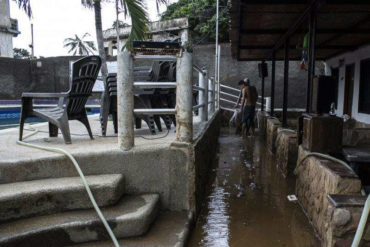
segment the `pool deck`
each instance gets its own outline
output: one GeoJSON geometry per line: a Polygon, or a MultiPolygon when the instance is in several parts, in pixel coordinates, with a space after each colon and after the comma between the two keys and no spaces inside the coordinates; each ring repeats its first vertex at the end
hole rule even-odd
{"type": "MultiPolygon", "coordinates": [[[[49,138],[48,133],[48,123],[41,123],[25,126],[24,136],[31,132],[31,126],[40,132],[24,141],[28,143],[55,148],[61,148],[71,153],[78,162],[85,175],[94,175],[118,173],[125,173],[131,182],[133,190],[139,188],[145,193],[150,187],[149,179],[153,179],[152,185],[160,182],[155,179],[171,172],[167,169],[183,169],[183,165],[174,166],[174,164],[185,164],[188,146],[176,142],[175,128],[173,125],[169,133],[163,125],[163,131],[155,135],[151,135],[145,123],[142,129],[135,130],[135,146],[129,151],[122,151],[118,146],[118,138],[113,132],[112,122],[108,121],[107,137],[101,137],[99,115],[93,115],[89,117],[94,139],[90,140],[86,128],[78,121],[69,121],[72,138],[72,144],[66,145],[60,133],[58,137],[49,138]]],[[[19,132],[18,127],[9,129],[0,130],[0,184],[49,178],[72,177],[77,175],[74,167],[64,154],[55,153],[23,146],[17,144],[19,132]]],[[[200,122],[196,115],[193,120],[194,140],[198,139],[207,128],[209,122],[200,122]]]]}
{"type": "MultiPolygon", "coordinates": [[[[94,137],[94,141],[90,139],[84,126],[79,121],[69,121],[72,140],[72,144],[66,145],[60,133],[58,137],[49,138],[48,133],[48,127],[47,123],[42,123],[25,126],[24,136],[31,132],[31,127],[40,131],[37,134],[25,140],[28,143],[44,146],[57,148],[61,148],[69,152],[73,155],[77,155],[89,153],[97,153],[107,151],[119,150],[118,145],[117,134],[113,134],[112,122],[108,122],[107,137],[101,137],[100,123],[97,115],[90,116],[90,123],[94,137]]],[[[18,162],[24,160],[36,159],[61,156],[61,154],[53,153],[22,146],[17,144],[19,129],[15,128],[0,130],[0,166],[5,163],[18,162]]],[[[166,147],[170,146],[175,140],[175,128],[173,125],[168,134],[165,126],[162,126],[163,130],[162,132],[157,131],[157,135],[151,135],[146,125],[143,122],[143,128],[135,130],[135,146],[132,151],[137,151],[159,146],[166,147]]],[[[194,137],[196,138],[198,130],[200,129],[202,124],[199,122],[197,116],[194,119],[194,137]]]]}

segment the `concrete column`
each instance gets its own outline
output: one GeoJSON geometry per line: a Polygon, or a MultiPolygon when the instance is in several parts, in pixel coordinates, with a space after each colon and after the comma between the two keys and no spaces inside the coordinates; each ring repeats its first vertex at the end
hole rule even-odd
{"type": "Polygon", "coordinates": [[[108,42],[108,54],[106,55],[113,56],[113,45],[112,41],[108,41],[107,44],[108,42]]]}
{"type": "Polygon", "coordinates": [[[271,94],[270,92],[271,98],[271,102],[270,115],[273,116],[274,116],[274,111],[275,93],[275,75],[276,57],[276,53],[274,50],[272,53],[271,76],[271,94]]]}
{"type": "Polygon", "coordinates": [[[204,91],[202,90],[199,91],[199,104],[204,104],[204,106],[200,108],[200,109],[199,113],[201,121],[207,121],[208,119],[208,91],[207,74],[207,70],[203,70],[202,69],[203,73],[199,73],[199,86],[200,88],[204,88],[204,91]]]}
{"type": "Polygon", "coordinates": [[[288,38],[285,42],[284,51],[284,77],[283,100],[283,106],[282,123],[283,127],[287,127],[287,118],[288,98],[288,93],[289,73],[289,40],[288,38]]]}
{"type": "Polygon", "coordinates": [[[133,59],[130,52],[126,51],[118,53],[117,60],[118,65],[117,70],[117,90],[118,124],[118,143],[121,150],[127,151],[131,149],[134,145],[134,113],[133,115],[134,107],[134,101],[133,74],[133,59]]]}
{"type": "Polygon", "coordinates": [[[180,31],[180,35],[179,35],[181,39],[181,45],[184,46],[190,39],[190,34],[188,29],[183,29],[185,30],[180,31]]]}
{"type": "Polygon", "coordinates": [[[176,96],[176,140],[182,142],[186,142],[191,143],[193,138],[193,126],[192,103],[192,91],[192,54],[185,51],[180,58],[177,59],[176,78],[177,83],[176,96]]]}
{"type": "Polygon", "coordinates": [[[210,77],[208,80],[209,87],[209,91],[208,96],[209,94],[209,100],[207,101],[212,101],[212,103],[208,105],[208,110],[210,115],[212,116],[214,114],[215,108],[215,86],[214,77],[210,77]]]}

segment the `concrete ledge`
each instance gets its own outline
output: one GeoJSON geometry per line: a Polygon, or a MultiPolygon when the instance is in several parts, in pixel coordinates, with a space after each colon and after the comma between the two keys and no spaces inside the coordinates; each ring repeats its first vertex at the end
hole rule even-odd
{"type": "Polygon", "coordinates": [[[296,182],[296,194],[300,202],[303,209],[319,235],[323,242],[323,246],[327,246],[328,239],[327,236],[329,220],[328,217],[328,206],[329,202],[326,195],[333,194],[339,194],[343,195],[348,194],[360,194],[361,186],[361,182],[355,173],[342,165],[333,161],[313,156],[305,157],[310,153],[299,146],[298,162],[296,172],[297,177],[296,182]]]}
{"type": "MultiPolygon", "coordinates": [[[[92,208],[92,205],[85,190],[84,186],[80,177],[70,177],[68,178],[62,178],[38,180],[14,183],[0,185],[0,222],[20,218],[54,213],[77,209],[85,209],[92,208]]],[[[113,174],[111,175],[87,176],[86,178],[88,183],[99,206],[107,206],[115,204],[121,197],[124,192],[124,180],[122,174],[113,174]]]]}
{"type": "Polygon", "coordinates": [[[267,112],[263,111],[258,111],[257,116],[258,123],[259,135],[264,136],[266,136],[267,120],[270,116],[267,112]]]}
{"type": "Polygon", "coordinates": [[[275,143],[276,149],[276,156],[277,164],[281,170],[284,176],[294,175],[292,174],[296,166],[297,159],[298,155],[298,146],[297,135],[294,130],[289,130],[279,127],[277,131],[276,144],[275,143]]]}
{"type": "MultiPolygon", "coordinates": [[[[327,238],[326,242],[328,247],[343,246],[351,246],[356,230],[358,226],[365,202],[367,197],[360,195],[343,195],[333,194],[328,196],[329,203],[328,208],[328,229],[326,237],[327,238]]],[[[370,246],[370,227],[366,226],[361,243],[361,246],[370,246]]],[[[368,218],[367,226],[370,220],[368,218]]]]}
{"type": "MultiPolygon", "coordinates": [[[[45,242],[49,246],[62,246],[96,240],[109,239],[108,234],[94,210],[82,210],[77,211],[46,216],[41,216],[28,219],[24,219],[0,225],[0,245],[4,247],[17,246],[44,246],[45,242]]],[[[159,208],[159,196],[155,194],[148,194],[139,196],[128,196],[123,198],[116,206],[102,209],[103,213],[118,238],[137,236],[144,234],[157,215],[159,208]]]]}
{"type": "Polygon", "coordinates": [[[218,139],[220,132],[220,128],[222,116],[221,114],[216,114],[210,123],[206,131],[202,133],[202,136],[195,141],[193,150],[194,156],[194,166],[191,166],[194,172],[194,176],[190,177],[191,184],[188,185],[192,188],[192,192],[190,195],[192,207],[195,211],[196,215],[199,213],[202,203],[206,195],[206,188],[209,181],[209,175],[213,165],[217,157],[218,139]]]}
{"type": "Polygon", "coordinates": [[[276,141],[277,133],[277,129],[282,126],[281,125],[280,121],[276,118],[269,118],[267,119],[266,128],[266,143],[268,148],[271,152],[275,153],[276,149],[275,143],[276,141]]]}
{"type": "Polygon", "coordinates": [[[344,128],[343,131],[343,145],[350,146],[369,145],[370,145],[370,128],[353,128],[347,129],[349,128],[344,128]]]}
{"type": "MultiPolygon", "coordinates": [[[[27,140],[27,142],[44,146],[62,148],[70,152],[78,162],[85,176],[108,174],[124,174],[124,184],[125,192],[129,194],[156,193],[160,195],[162,209],[175,210],[188,210],[195,211],[195,177],[196,172],[194,163],[197,159],[201,159],[210,153],[215,153],[219,126],[219,111],[215,113],[208,122],[201,122],[195,117],[194,122],[194,144],[175,143],[175,135],[173,131],[153,139],[147,129],[135,130],[135,147],[129,151],[123,151],[118,148],[116,136],[111,133],[107,133],[108,137],[104,138],[97,136],[92,141],[88,136],[83,134],[86,130],[82,124],[75,121],[70,121],[71,131],[80,135],[73,135],[73,144],[65,145],[62,138],[49,138],[47,124],[40,124],[36,126],[41,132],[27,140]],[[198,142],[203,142],[203,138],[209,138],[213,141],[204,140],[204,142],[210,144],[207,153],[200,153],[200,155],[194,155],[194,149],[198,142]]],[[[0,184],[66,177],[74,177],[78,175],[71,161],[63,155],[34,149],[22,146],[16,144],[18,129],[0,131],[4,137],[0,141],[0,156],[4,159],[0,160],[0,184]]],[[[99,119],[94,115],[89,119],[94,133],[98,133],[100,129],[99,119]]]]}

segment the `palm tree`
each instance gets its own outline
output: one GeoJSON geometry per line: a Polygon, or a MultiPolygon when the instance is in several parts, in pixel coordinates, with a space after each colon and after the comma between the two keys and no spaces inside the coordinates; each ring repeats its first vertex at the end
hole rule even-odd
{"type": "Polygon", "coordinates": [[[66,38],[64,41],[64,47],[68,47],[69,49],[68,53],[72,53],[73,51],[73,55],[77,55],[75,54],[82,55],[89,55],[94,53],[94,51],[96,51],[95,45],[93,41],[89,41],[83,40],[87,37],[91,35],[89,33],[85,33],[81,39],[76,33],[74,38],[66,38]]]}
{"type": "MultiPolygon", "coordinates": [[[[132,31],[130,35],[132,40],[135,39],[142,39],[145,34],[145,27],[147,22],[146,13],[143,5],[141,0],[115,0],[120,1],[121,5],[125,11],[126,16],[130,13],[132,24],[132,30],[137,30],[134,32],[132,31]],[[141,20],[145,22],[145,26],[141,24],[141,20]],[[144,29],[140,29],[140,27],[144,26],[144,29]],[[143,12],[145,17],[143,20],[143,12]]],[[[99,55],[102,59],[101,72],[103,80],[105,83],[108,72],[106,61],[106,53],[104,47],[104,43],[102,27],[101,6],[101,1],[105,0],[81,0],[81,3],[86,7],[94,9],[95,17],[95,24],[97,40],[99,55]]],[[[106,93],[103,92],[101,102],[102,100],[102,106],[107,106],[108,96],[106,93]]],[[[100,118],[107,116],[108,109],[106,107],[100,109],[100,118]]],[[[158,11],[159,4],[163,3],[167,3],[167,0],[156,0],[158,11]]],[[[116,9],[118,13],[118,2],[116,2],[116,9]]],[[[101,126],[105,129],[106,129],[106,126],[101,126]]],[[[107,92],[106,87],[105,92],[107,92]]]]}
{"type": "Polygon", "coordinates": [[[30,19],[32,16],[32,12],[31,5],[30,1],[32,0],[14,0],[12,1],[16,2],[19,8],[24,10],[24,11],[28,16],[30,19]]]}

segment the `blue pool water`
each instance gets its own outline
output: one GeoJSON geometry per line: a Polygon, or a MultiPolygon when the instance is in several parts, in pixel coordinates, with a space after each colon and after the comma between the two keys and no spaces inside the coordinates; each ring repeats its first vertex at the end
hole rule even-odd
{"type": "MultiPolygon", "coordinates": [[[[15,127],[19,124],[20,114],[20,108],[2,108],[4,109],[0,109],[0,129],[4,129],[8,128],[15,127]]],[[[31,117],[26,119],[27,124],[28,123],[34,123],[43,122],[45,121],[37,117],[31,117]]],[[[100,113],[100,109],[98,108],[87,107],[86,109],[89,115],[94,114],[100,113]]]]}

